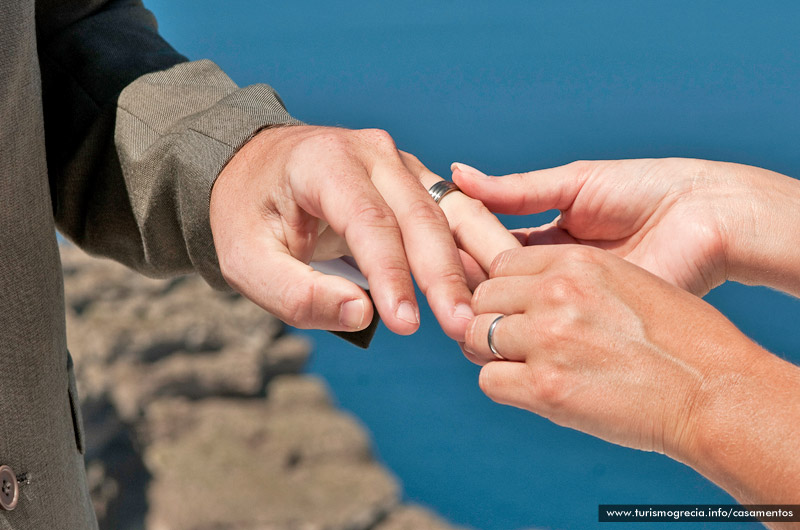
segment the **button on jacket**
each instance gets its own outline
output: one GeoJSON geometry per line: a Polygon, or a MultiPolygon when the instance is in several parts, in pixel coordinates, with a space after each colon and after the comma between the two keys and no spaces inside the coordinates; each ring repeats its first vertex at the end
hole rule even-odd
{"type": "Polygon", "coordinates": [[[273,90],[264,84],[240,89],[210,61],[188,62],[157,35],[155,19],[137,0],[0,0],[0,464],[6,484],[0,514],[0,529],[72,530],[97,527],[87,489],[84,469],[82,427],[66,340],[63,289],[55,228],[89,252],[107,256],[155,277],[198,270],[213,286],[225,286],[217,265],[208,219],[209,192],[216,176],[238,147],[265,125],[294,122],[273,90]]]}

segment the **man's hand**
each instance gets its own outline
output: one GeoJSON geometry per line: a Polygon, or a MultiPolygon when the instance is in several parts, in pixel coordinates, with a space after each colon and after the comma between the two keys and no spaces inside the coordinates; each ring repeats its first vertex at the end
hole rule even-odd
{"type": "Polygon", "coordinates": [[[800,182],[783,175],[751,166],[701,160],[672,158],[610,161],[582,161],[555,168],[490,178],[464,164],[453,164],[453,178],[466,194],[481,200],[494,212],[525,215],[558,208],[563,213],[554,223],[529,230],[527,244],[578,243],[606,249],[695,294],[702,295],[728,279],[750,284],[768,285],[800,295],[800,271],[795,229],[800,201],[800,182]]]}
{"type": "MultiPolygon", "coordinates": [[[[473,314],[470,308],[470,294],[460,256],[442,209],[432,200],[421,181],[432,176],[413,156],[398,151],[389,134],[379,130],[349,130],[329,127],[295,126],[263,130],[242,148],[220,174],[211,192],[211,226],[222,273],[232,287],[287,323],[296,327],[348,331],[362,330],[372,320],[373,308],[365,292],[348,280],[315,272],[307,263],[352,254],[367,279],[376,309],[389,329],[400,334],[411,334],[419,327],[419,313],[411,277],[412,272],[444,331],[451,337],[462,342],[466,326],[473,314]]],[[[503,234],[509,244],[480,252],[470,260],[486,269],[496,253],[519,244],[485,208],[480,215],[492,229],[503,234]]],[[[479,202],[463,197],[471,204],[479,202]]]]}

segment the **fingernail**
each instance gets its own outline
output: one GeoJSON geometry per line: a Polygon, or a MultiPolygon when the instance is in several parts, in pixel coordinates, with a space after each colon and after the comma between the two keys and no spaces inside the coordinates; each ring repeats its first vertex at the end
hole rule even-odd
{"type": "Polygon", "coordinates": [[[397,318],[414,325],[419,324],[419,317],[418,313],[413,304],[407,301],[405,301],[400,303],[396,311],[397,318]]]}
{"type": "Polygon", "coordinates": [[[459,343],[465,352],[471,354],[471,355],[475,355],[475,352],[470,349],[467,345],[465,341],[464,343],[459,343]]]}
{"type": "Polygon", "coordinates": [[[479,178],[488,178],[488,176],[482,172],[468,165],[462,163],[454,162],[451,166],[451,171],[458,170],[464,174],[470,177],[479,178]]]}
{"type": "Polygon", "coordinates": [[[461,303],[456,305],[453,313],[453,317],[467,320],[471,320],[475,315],[471,308],[468,304],[461,303]]]}
{"type": "Polygon", "coordinates": [[[339,318],[339,322],[341,326],[354,329],[359,329],[362,325],[366,308],[364,301],[359,299],[360,300],[351,300],[346,302],[341,306],[339,318]]]}

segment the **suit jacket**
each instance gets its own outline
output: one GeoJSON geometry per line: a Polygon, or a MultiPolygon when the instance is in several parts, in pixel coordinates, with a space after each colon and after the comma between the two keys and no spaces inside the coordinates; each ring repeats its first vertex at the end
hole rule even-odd
{"type": "MultiPolygon", "coordinates": [[[[209,226],[209,196],[214,179],[238,148],[263,126],[295,122],[270,86],[255,85],[240,89],[210,61],[189,62],[158,36],[155,20],[139,0],[0,0],[0,465],[9,466],[18,481],[16,508],[0,511],[0,529],[72,530],[97,527],[86,485],[81,418],[66,341],[63,290],[56,229],[89,252],[110,257],[144,273],[159,276],[197,271],[213,286],[223,287],[209,226]]],[[[0,486],[0,496],[12,490],[9,476],[9,484],[0,486]]]]}

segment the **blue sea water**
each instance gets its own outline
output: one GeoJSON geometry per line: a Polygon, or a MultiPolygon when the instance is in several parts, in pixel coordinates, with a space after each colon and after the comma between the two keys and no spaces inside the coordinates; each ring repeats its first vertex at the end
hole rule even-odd
{"type": "MultiPolygon", "coordinates": [[[[158,17],[164,37],[190,58],[212,58],[240,84],[272,83],[295,116],[309,123],[384,128],[391,131],[400,147],[416,154],[434,170],[445,175],[452,160],[464,161],[494,174],[559,165],[576,159],[679,156],[727,160],[766,167],[795,177],[800,173],[800,2],[607,1],[603,2],[527,1],[292,2],[145,0],[158,17]]],[[[377,455],[400,477],[407,499],[427,505],[454,522],[486,530],[525,528],[578,529],[597,527],[598,503],[723,503],[732,499],[692,470],[665,457],[618,447],[552,424],[529,413],[493,404],[477,389],[477,370],[439,330],[429,310],[423,308],[423,324],[417,335],[400,338],[381,328],[371,350],[361,351],[324,332],[309,333],[317,346],[310,370],[327,378],[342,407],[355,413],[373,433],[377,455]]],[[[714,290],[707,298],[756,341],[786,358],[800,363],[800,301],[770,290],[730,284],[714,290]]],[[[670,524],[669,528],[761,528],[757,524],[670,524]]],[[[551,219],[550,215],[505,220],[509,226],[529,226],[551,219]]],[[[627,523],[624,528],[634,530],[649,526],[627,523]]]]}

